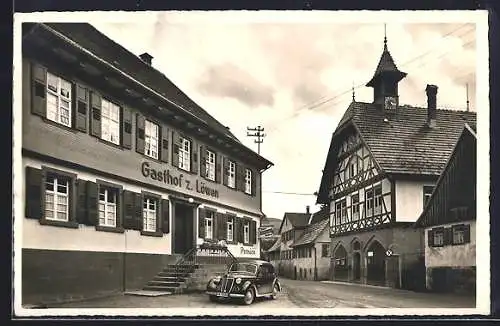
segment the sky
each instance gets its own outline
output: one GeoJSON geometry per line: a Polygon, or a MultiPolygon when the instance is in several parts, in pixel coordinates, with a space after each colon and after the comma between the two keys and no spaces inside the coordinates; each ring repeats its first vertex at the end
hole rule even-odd
{"type": "MultiPolygon", "coordinates": [[[[113,22],[100,20],[89,22],[102,32],[135,54],[147,52],[153,56],[152,65],[163,73],[187,95],[223,124],[244,144],[257,152],[257,147],[253,138],[247,137],[247,127],[263,126],[266,135],[261,146],[261,154],[275,165],[263,173],[263,211],[268,217],[281,218],[285,212],[305,212],[307,204],[313,212],[318,209],[314,193],[318,190],[332,134],[352,99],[353,84],[357,101],[372,102],[373,89],[364,86],[372,77],[383,49],[384,21],[364,23],[354,20],[350,23],[322,19],[314,22],[282,20],[271,21],[197,19],[187,14],[181,19],[171,12],[159,12],[149,15],[148,19],[113,22]]],[[[390,20],[386,25],[388,47],[399,69],[409,74],[399,84],[400,103],[423,107],[427,106],[425,90],[427,84],[438,85],[437,108],[460,109],[465,110],[468,83],[470,110],[476,111],[476,29],[474,23],[404,23],[399,20],[390,20]]]]}

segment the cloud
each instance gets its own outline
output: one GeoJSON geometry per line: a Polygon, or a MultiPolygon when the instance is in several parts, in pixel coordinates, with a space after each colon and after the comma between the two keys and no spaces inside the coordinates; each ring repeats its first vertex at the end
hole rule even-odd
{"type": "Polygon", "coordinates": [[[272,106],[274,102],[273,92],[273,88],[265,85],[246,71],[236,65],[229,63],[208,66],[205,71],[201,74],[200,79],[197,83],[198,89],[204,94],[209,96],[224,97],[229,97],[240,101],[252,107],[261,105],[272,106]]]}

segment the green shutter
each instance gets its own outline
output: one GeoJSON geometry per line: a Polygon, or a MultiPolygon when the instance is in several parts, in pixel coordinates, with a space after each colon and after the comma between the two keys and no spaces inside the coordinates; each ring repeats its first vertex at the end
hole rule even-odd
{"type": "Polygon", "coordinates": [[[135,230],[142,231],[143,229],[143,203],[144,199],[141,193],[134,193],[134,221],[133,226],[135,230]]]}
{"type": "Polygon", "coordinates": [[[160,158],[162,162],[168,163],[169,151],[169,131],[167,127],[165,126],[158,127],[161,128],[161,144],[159,144],[160,149],[160,158]]]}
{"type": "Polygon", "coordinates": [[[25,210],[25,214],[27,218],[40,219],[43,215],[43,202],[42,204],[43,196],[43,175],[42,170],[30,167],[26,167],[26,177],[25,210]]]}
{"type": "Polygon", "coordinates": [[[433,230],[431,229],[427,231],[428,245],[429,247],[433,247],[434,245],[434,237],[433,230]]]}
{"type": "Polygon", "coordinates": [[[86,181],[84,180],[79,179],[76,181],[77,193],[77,214],[76,218],[78,223],[81,224],[87,224],[87,220],[88,220],[87,216],[88,212],[87,205],[87,190],[86,181]]]}
{"type": "Polygon", "coordinates": [[[204,239],[205,237],[205,224],[206,210],[202,208],[199,208],[198,213],[198,237],[204,239]]]}
{"type": "Polygon", "coordinates": [[[221,160],[222,156],[219,154],[215,152],[215,180],[217,183],[221,183],[221,160]]]}
{"type": "Polygon", "coordinates": [[[31,113],[44,117],[46,117],[47,95],[47,69],[39,64],[33,63],[31,67],[32,82],[31,103],[31,113]]]}
{"type": "Polygon", "coordinates": [[[227,157],[223,157],[223,165],[222,176],[222,180],[223,184],[227,186],[228,184],[229,165],[229,161],[227,157]]]}
{"type": "Polygon", "coordinates": [[[74,88],[76,89],[76,100],[74,103],[74,125],[76,129],[83,132],[87,132],[87,126],[88,114],[89,102],[90,98],[88,89],[84,86],[80,84],[76,84],[74,88]]]}
{"type": "Polygon", "coordinates": [[[170,231],[170,213],[169,200],[165,199],[162,199],[161,203],[162,215],[161,213],[162,229],[163,233],[168,234],[170,231]]]}
{"type": "Polygon", "coordinates": [[[87,214],[86,225],[98,225],[98,217],[99,213],[98,208],[98,186],[95,182],[87,181],[86,182],[87,204],[87,214]]]}
{"type": "Polygon", "coordinates": [[[471,235],[470,230],[470,224],[466,224],[468,225],[464,225],[464,243],[470,243],[471,239],[470,240],[471,235]]]}
{"type": "Polygon", "coordinates": [[[91,103],[92,105],[90,114],[91,116],[90,120],[91,122],[91,135],[101,138],[101,116],[102,98],[100,94],[94,91],[91,94],[91,103]]]}
{"type": "Polygon", "coordinates": [[[202,145],[200,145],[199,158],[200,156],[200,176],[202,177],[206,177],[206,147],[202,145]]]}
{"type": "Polygon", "coordinates": [[[179,165],[179,153],[180,141],[180,137],[178,133],[174,131],[172,131],[172,164],[174,167],[178,167],[179,165]]]}
{"type": "Polygon", "coordinates": [[[192,138],[191,141],[191,165],[190,170],[191,168],[191,173],[196,174],[197,174],[199,169],[198,152],[198,144],[192,138]]]}
{"type": "Polygon", "coordinates": [[[135,196],[133,192],[124,189],[123,194],[123,227],[126,229],[135,229],[135,196]]]}
{"type": "Polygon", "coordinates": [[[145,117],[137,112],[136,117],[136,151],[141,154],[145,154],[145,117]]]}
{"type": "Polygon", "coordinates": [[[122,146],[127,149],[131,149],[132,147],[132,112],[130,108],[126,106],[121,107],[122,117],[122,146]]]}

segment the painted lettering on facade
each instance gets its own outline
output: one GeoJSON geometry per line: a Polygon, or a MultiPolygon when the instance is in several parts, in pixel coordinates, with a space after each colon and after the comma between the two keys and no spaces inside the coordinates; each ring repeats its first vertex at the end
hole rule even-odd
{"type": "Polygon", "coordinates": [[[219,198],[219,194],[218,190],[212,188],[206,185],[204,182],[197,179],[194,180],[194,184],[189,180],[181,173],[177,174],[173,174],[170,169],[156,169],[152,168],[149,162],[146,161],[141,164],[141,171],[143,176],[152,180],[170,185],[184,189],[215,198],[219,198]]]}
{"type": "Polygon", "coordinates": [[[256,254],[255,249],[256,248],[249,248],[241,247],[240,250],[240,254],[245,255],[254,255],[256,254]]]}

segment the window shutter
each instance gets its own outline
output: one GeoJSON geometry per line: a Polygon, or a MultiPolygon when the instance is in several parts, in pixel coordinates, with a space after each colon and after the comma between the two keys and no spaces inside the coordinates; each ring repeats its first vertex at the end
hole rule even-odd
{"type": "Polygon", "coordinates": [[[470,243],[470,224],[468,224],[463,226],[464,228],[464,243],[470,243]]]}
{"type": "Polygon", "coordinates": [[[222,179],[223,185],[228,185],[229,166],[229,161],[227,157],[223,157],[223,169],[222,173],[223,181],[222,179]]]}
{"type": "Polygon", "coordinates": [[[191,140],[191,173],[196,174],[198,173],[198,163],[199,165],[198,158],[198,144],[193,140],[191,140]]]}
{"type": "Polygon", "coordinates": [[[169,200],[165,199],[162,199],[161,203],[162,215],[161,213],[162,229],[163,233],[168,234],[170,231],[169,226],[170,228],[170,211],[169,200]]]}
{"type": "Polygon", "coordinates": [[[225,222],[225,214],[218,212],[216,214],[218,232],[217,230],[217,239],[220,240],[224,239],[225,240],[227,239],[226,232],[227,228],[227,224],[225,222]]]}
{"type": "Polygon", "coordinates": [[[427,233],[428,241],[428,245],[429,247],[433,247],[434,245],[434,234],[432,229],[430,229],[430,231],[429,229],[427,233]]]}
{"type": "Polygon", "coordinates": [[[89,225],[98,225],[98,185],[95,183],[90,181],[86,181],[87,204],[87,218],[84,224],[89,225]]]}
{"type": "Polygon", "coordinates": [[[87,196],[86,181],[84,180],[78,179],[76,183],[77,191],[77,214],[76,218],[78,223],[81,224],[87,224],[87,213],[88,215],[87,208],[87,196]]]}
{"type": "Polygon", "coordinates": [[[73,124],[78,131],[87,132],[87,122],[89,102],[89,94],[88,89],[84,86],[80,84],[73,84],[73,94],[77,93],[73,101],[73,117],[74,121],[73,124]]]}
{"type": "Polygon", "coordinates": [[[206,210],[202,208],[199,208],[198,213],[198,237],[204,239],[205,237],[205,222],[206,210]]]}
{"type": "Polygon", "coordinates": [[[239,230],[239,238],[241,242],[241,243],[245,243],[244,230],[244,226],[246,222],[246,219],[242,218],[240,220],[240,226],[238,232],[239,230]]]}
{"type": "Polygon", "coordinates": [[[452,243],[452,237],[451,239],[452,234],[451,230],[453,229],[449,228],[444,228],[443,231],[443,246],[444,246],[448,245],[452,243]]]}
{"type": "Polygon", "coordinates": [[[172,131],[172,165],[176,167],[180,166],[179,165],[179,153],[180,141],[180,137],[178,133],[174,131],[172,131]]]}
{"type": "Polygon", "coordinates": [[[221,164],[220,159],[221,161],[221,155],[217,153],[215,153],[215,180],[217,183],[221,183],[221,164]]]}
{"type": "Polygon", "coordinates": [[[236,190],[243,191],[244,191],[245,187],[245,168],[242,164],[238,163],[236,163],[236,174],[235,172],[236,178],[236,190]]]}
{"type": "Polygon", "coordinates": [[[250,223],[249,232],[250,232],[249,236],[250,244],[256,244],[256,222],[253,220],[251,220],[250,223]]]}
{"type": "Polygon", "coordinates": [[[132,112],[130,108],[126,106],[122,106],[121,111],[122,109],[122,146],[127,149],[131,149],[132,147],[132,112]]]}
{"type": "Polygon", "coordinates": [[[159,144],[160,150],[160,158],[162,162],[168,163],[169,151],[169,132],[167,127],[165,126],[161,126],[161,137],[161,144],[159,144]]]}
{"type": "Polygon", "coordinates": [[[143,199],[142,194],[138,193],[134,193],[134,221],[133,226],[135,230],[142,231],[143,227],[143,199]]]}
{"type": "Polygon", "coordinates": [[[145,117],[138,113],[136,115],[136,151],[141,154],[145,154],[145,117]]]}
{"type": "Polygon", "coordinates": [[[252,169],[251,172],[251,192],[252,196],[255,196],[256,194],[256,187],[257,175],[256,170],[252,169]]]}
{"type": "MultiPolygon", "coordinates": [[[[222,230],[223,229],[222,235],[224,240],[228,241],[228,236],[227,229],[228,221],[229,221],[231,217],[226,214],[220,214],[222,215],[221,217],[223,226],[222,230]]],[[[234,229],[234,223],[233,225],[233,231],[234,229]]],[[[233,237],[234,239],[234,234],[233,237]]]]}
{"type": "Polygon", "coordinates": [[[235,216],[233,218],[233,240],[236,244],[243,241],[240,238],[240,226],[241,222],[239,217],[235,216]]]}
{"type": "Polygon", "coordinates": [[[200,159],[200,176],[202,177],[206,177],[206,150],[205,146],[201,145],[200,146],[200,151],[199,155],[200,159]]]}
{"type": "Polygon", "coordinates": [[[133,192],[124,189],[123,194],[123,202],[124,212],[123,227],[126,229],[135,229],[135,197],[133,192]]]}
{"type": "Polygon", "coordinates": [[[124,212],[123,205],[123,199],[122,201],[123,195],[123,190],[121,189],[115,189],[116,193],[117,204],[116,211],[116,227],[119,228],[123,227],[123,210],[124,212]]]}
{"type": "Polygon", "coordinates": [[[42,170],[30,167],[26,167],[26,179],[25,210],[26,208],[25,214],[27,218],[40,219],[43,215],[43,205],[42,201],[43,189],[43,175],[42,170]]]}
{"type": "Polygon", "coordinates": [[[100,94],[94,91],[91,94],[91,100],[92,108],[90,113],[91,115],[90,122],[91,120],[91,135],[92,135],[96,137],[101,137],[101,112],[102,98],[100,94]]]}
{"type": "Polygon", "coordinates": [[[31,72],[32,74],[32,90],[31,97],[32,95],[31,112],[34,114],[44,117],[46,117],[46,107],[47,103],[46,98],[47,86],[47,69],[39,64],[33,63],[31,72]]]}

